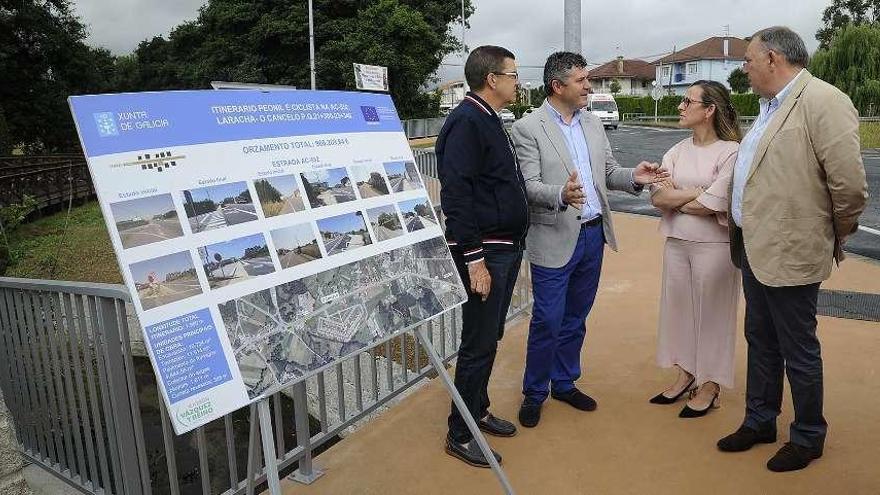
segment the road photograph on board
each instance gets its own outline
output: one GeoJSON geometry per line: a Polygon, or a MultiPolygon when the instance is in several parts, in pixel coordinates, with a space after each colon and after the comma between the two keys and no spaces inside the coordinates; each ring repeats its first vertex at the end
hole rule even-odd
{"type": "Polygon", "coordinates": [[[203,264],[203,268],[211,289],[215,289],[240,281],[274,272],[274,267],[267,244],[262,234],[261,233],[204,246],[198,249],[199,256],[203,264]]]}
{"type": "Polygon", "coordinates": [[[184,206],[192,233],[196,233],[251,221],[258,219],[251,195],[245,182],[232,183],[215,185],[183,191],[184,206]]]}
{"type": "Polygon", "coordinates": [[[183,236],[183,231],[170,193],[159,195],[119,202],[110,204],[112,215],[124,248],[130,248],[183,236]]]}
{"type": "Polygon", "coordinates": [[[183,251],[131,264],[129,268],[137,290],[138,297],[144,310],[150,309],[203,293],[189,251],[183,251]]]}

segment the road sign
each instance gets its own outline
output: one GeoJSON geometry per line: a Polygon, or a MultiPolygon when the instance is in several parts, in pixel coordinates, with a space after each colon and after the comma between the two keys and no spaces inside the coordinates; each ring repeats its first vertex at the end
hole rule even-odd
{"type": "Polygon", "coordinates": [[[661,85],[657,84],[659,85],[654,86],[651,93],[652,98],[656,101],[659,101],[662,97],[662,93],[663,89],[661,85]]]}

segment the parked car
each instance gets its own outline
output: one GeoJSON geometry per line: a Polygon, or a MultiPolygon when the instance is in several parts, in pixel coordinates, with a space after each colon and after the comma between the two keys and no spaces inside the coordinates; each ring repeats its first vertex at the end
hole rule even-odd
{"type": "Polygon", "coordinates": [[[535,111],[535,108],[533,107],[529,107],[523,112],[523,116],[527,115],[535,111]]]}
{"type": "Polygon", "coordinates": [[[513,123],[516,119],[514,114],[510,109],[504,108],[499,111],[499,116],[503,123],[513,123]]]}

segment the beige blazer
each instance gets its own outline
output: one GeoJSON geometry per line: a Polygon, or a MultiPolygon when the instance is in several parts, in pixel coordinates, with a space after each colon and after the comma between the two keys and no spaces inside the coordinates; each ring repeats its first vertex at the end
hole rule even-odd
{"type": "Polygon", "coordinates": [[[820,282],[829,277],[833,259],[842,260],[841,239],[856,231],[858,218],[867,203],[866,175],[861,158],[858,115],[849,97],[835,87],[803,71],[796,80],[791,92],[773,116],[757,148],[746,182],[743,196],[741,229],[735,226],[729,212],[732,260],[739,268],[744,248],[753,273],[762,284],[775,287],[802,285],[820,282]]]}
{"type": "MultiPolygon", "coordinates": [[[[558,200],[561,189],[576,168],[564,137],[549,108],[549,102],[545,100],[544,104],[533,112],[517,121],[513,126],[511,132],[525,184],[530,210],[530,225],[526,243],[529,262],[539,266],[549,268],[560,268],[570,260],[575,248],[580,229],[580,209],[559,206],[558,200]]],[[[621,167],[613,157],[611,148],[600,119],[583,109],[580,113],[580,123],[590,151],[592,177],[602,210],[604,235],[607,243],[613,250],[617,249],[607,195],[608,189],[625,191],[634,194],[638,194],[632,180],[633,169],[621,167]]]]}

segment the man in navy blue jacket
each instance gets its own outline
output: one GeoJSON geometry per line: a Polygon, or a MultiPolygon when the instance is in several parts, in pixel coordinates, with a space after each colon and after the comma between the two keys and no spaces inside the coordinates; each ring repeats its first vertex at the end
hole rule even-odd
{"type": "MultiPolygon", "coordinates": [[[[498,46],[481,46],[471,52],[465,64],[465,77],[472,90],[451,113],[439,135],[436,145],[441,192],[441,206],[446,218],[446,236],[462,280],[469,289],[469,297],[463,308],[462,340],[456,366],[455,385],[481,430],[492,435],[509,437],[516,434],[516,427],[510,422],[493,416],[488,410],[490,404],[487,387],[521,261],[529,214],[524,182],[512,143],[497,113],[516,98],[518,77],[514,54],[498,46]]],[[[477,467],[490,466],[454,405],[448,420],[449,428],[445,448],[449,454],[477,467]]]]}

